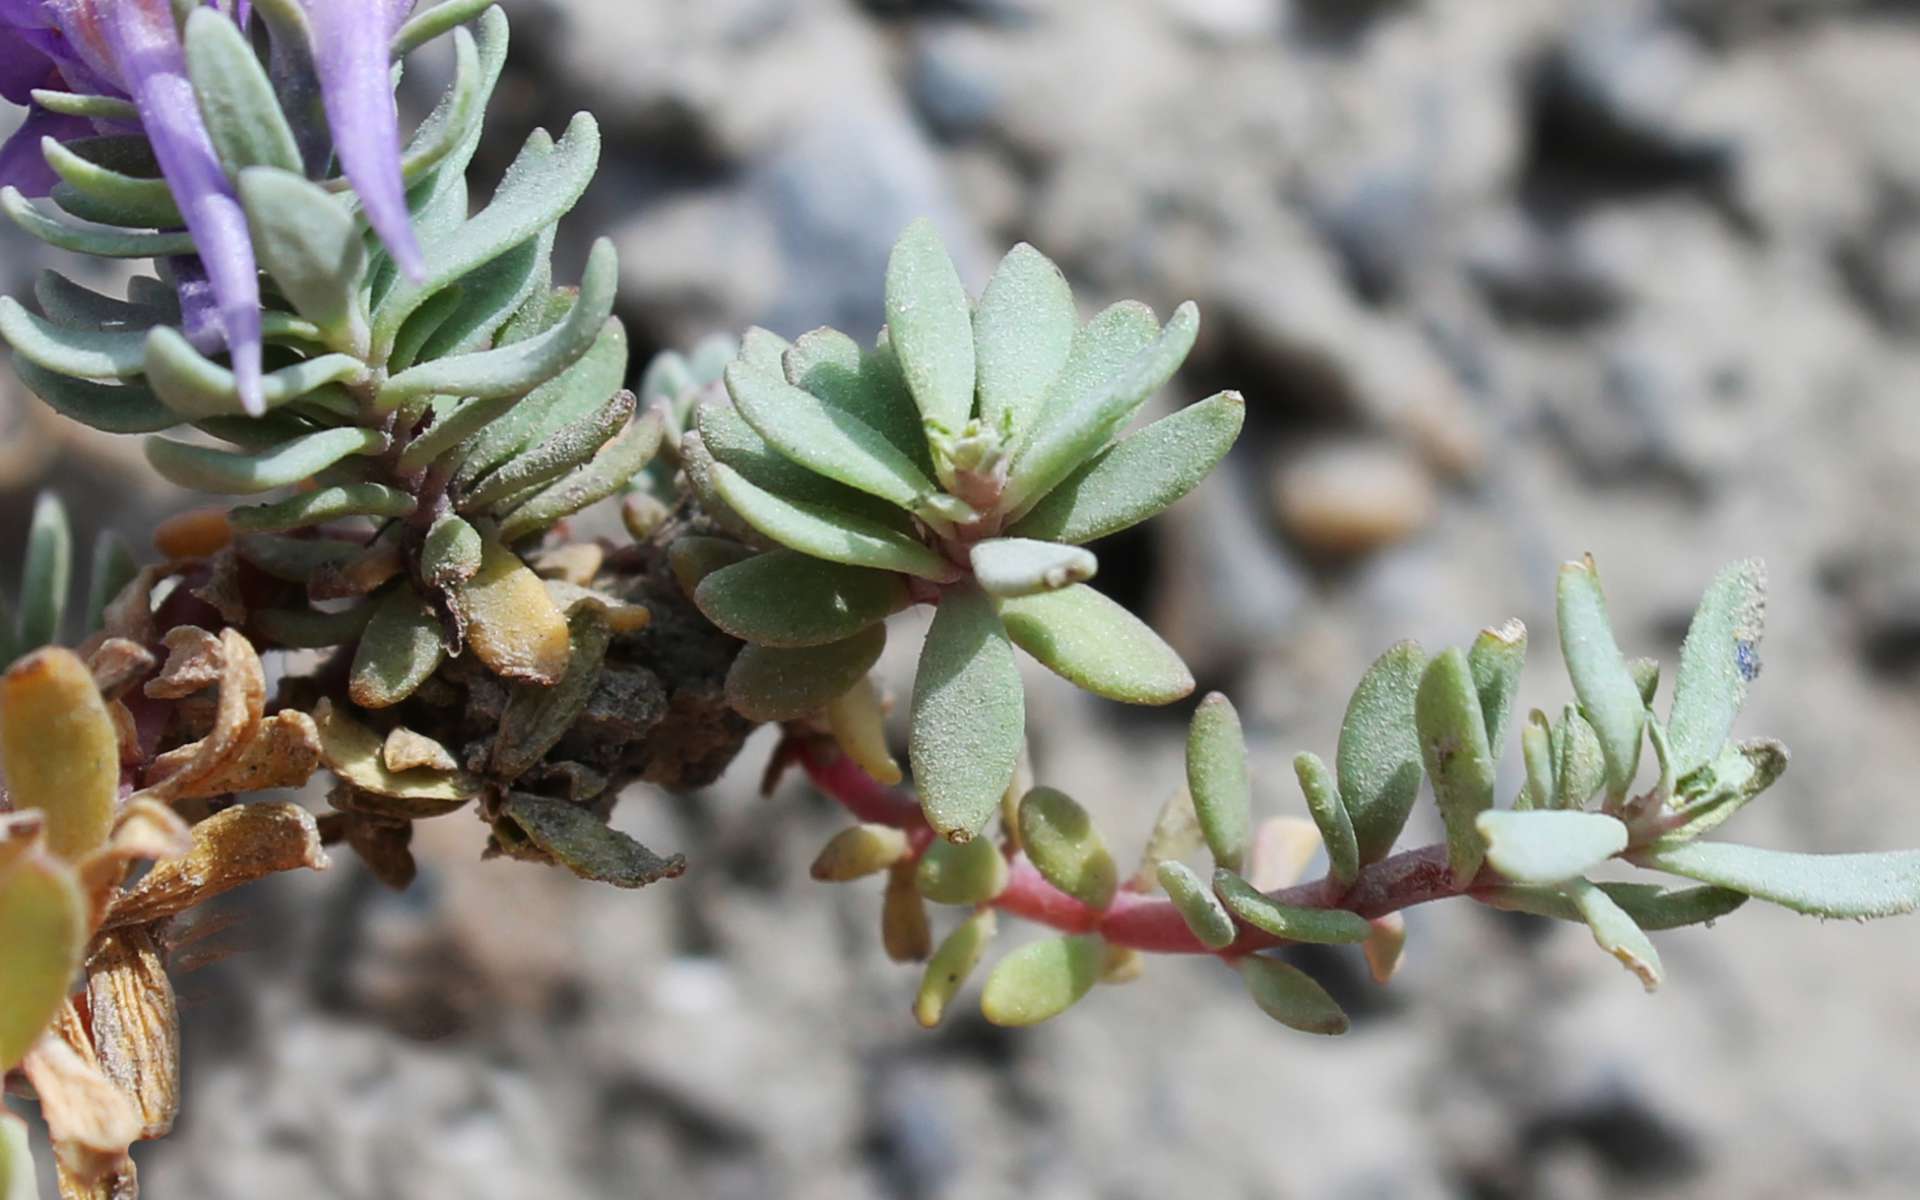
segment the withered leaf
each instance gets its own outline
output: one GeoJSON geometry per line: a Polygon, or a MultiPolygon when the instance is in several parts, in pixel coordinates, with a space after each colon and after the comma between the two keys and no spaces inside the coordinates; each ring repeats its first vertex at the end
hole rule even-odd
{"type": "Polygon", "coordinates": [[[225,623],[237,626],[246,624],[249,610],[244,598],[240,559],[232,549],[223,549],[208,560],[208,578],[190,590],[190,595],[212,606],[225,623]]]}
{"type": "Polygon", "coordinates": [[[415,817],[437,816],[454,811],[479,794],[482,782],[468,773],[417,768],[401,772],[390,770],[385,761],[383,740],[375,731],[356,721],[325,698],[314,709],[323,762],[337,777],[361,792],[406,802],[405,813],[415,817]]]}
{"type": "Polygon", "coordinates": [[[163,639],[169,654],[158,675],[144,686],[145,693],[149,698],[170,700],[183,698],[219,684],[226,668],[222,640],[214,633],[196,626],[180,626],[168,631],[163,639]]]}
{"type": "Polygon", "coordinates": [[[404,727],[397,727],[388,733],[382,747],[382,758],[389,771],[404,772],[418,768],[446,771],[456,770],[459,766],[450,751],[440,742],[404,727]]]}
{"type": "Polygon", "coordinates": [[[213,815],[192,828],[193,848],[184,856],[159,863],[113,905],[103,926],[110,929],[145,923],[178,914],[228,890],[276,872],[304,867],[321,871],[328,863],[315,820],[306,810],[292,803],[240,804],[213,815]]]}
{"type": "Polygon", "coordinates": [[[59,1166],[83,1186],[90,1186],[115,1173],[127,1160],[127,1148],[141,1136],[142,1120],[131,1098],[112,1081],[97,1064],[88,1061],[61,1037],[42,1037],[20,1065],[37,1095],[59,1166]]]}
{"type": "Polygon", "coordinates": [[[607,618],[599,608],[590,604],[575,608],[568,621],[572,656],[562,678],[552,686],[524,683],[514,685],[493,748],[490,761],[491,772],[508,779],[516,778],[538,762],[566,733],[583,712],[598,680],[611,633],[607,618]]]}
{"type": "Polygon", "coordinates": [[[625,833],[612,829],[588,810],[567,803],[525,793],[511,793],[503,805],[500,820],[510,824],[532,844],[579,877],[630,889],[683,874],[686,864],[683,855],[663,859],[625,833]]]}
{"type": "Polygon", "coordinates": [[[179,1023],[174,993],[165,969],[163,950],[151,926],[135,926],[104,934],[97,938],[86,965],[87,994],[92,1020],[93,1043],[104,1074],[132,1098],[143,1122],[141,1137],[149,1139],[165,1136],[171,1129],[179,1104],[179,1023]]]}
{"type": "Polygon", "coordinates": [[[917,863],[903,860],[889,868],[882,910],[882,942],[888,958],[896,962],[923,962],[932,952],[932,937],[925,902],[915,882],[917,863]]]}
{"type": "Polygon", "coordinates": [[[154,655],[141,645],[126,639],[109,637],[102,640],[88,655],[87,664],[97,689],[104,699],[111,701],[121,696],[130,686],[153,670],[157,663],[154,655]]]}
{"type": "Polygon", "coordinates": [[[410,850],[413,828],[412,823],[355,813],[348,815],[345,832],[347,842],[379,881],[395,890],[405,890],[417,875],[417,866],[410,850]]]}
{"type": "Polygon", "coordinates": [[[491,538],[484,541],[480,568],[474,576],[452,589],[453,606],[464,621],[467,640],[478,658],[494,672],[506,678],[550,685],[561,679],[569,660],[568,627],[564,616],[551,599],[543,582],[510,550],[491,538]]]}
{"type": "Polygon", "coordinates": [[[77,864],[80,886],[90,905],[89,928],[97,928],[113,903],[131,862],[175,858],[190,852],[193,844],[189,823],[167,805],[145,798],[132,801],[119,812],[107,842],[77,864]]]}
{"type": "Polygon", "coordinates": [[[563,581],[584,588],[590,586],[605,561],[605,549],[596,543],[577,542],[563,544],[543,550],[532,559],[532,565],[536,573],[549,580],[563,581]]]}
{"type": "Polygon", "coordinates": [[[212,728],[205,737],[185,748],[178,764],[168,775],[136,794],[162,800],[197,794],[195,789],[224,770],[253,742],[264,716],[265,682],[260,660],[247,639],[236,630],[226,629],[219,634],[221,666],[218,694],[212,728]]]}
{"type": "Polygon", "coordinates": [[[4,770],[12,807],[45,812],[47,845],[53,853],[72,862],[102,843],[110,827],[120,779],[120,751],[117,731],[84,663],[63,647],[45,647],[15,661],[0,678],[0,770],[4,770]]]}
{"type": "MultiPolygon", "coordinates": [[[[252,739],[236,754],[210,773],[171,793],[174,800],[304,786],[320,763],[321,746],[314,721],[304,713],[288,710],[261,720],[252,739]]],[[[197,751],[192,745],[161,754],[149,768],[146,777],[150,787],[191,763],[197,751]]]]}
{"type": "Polygon", "coordinates": [[[570,615],[577,608],[583,605],[591,605],[600,608],[613,632],[619,634],[637,632],[651,625],[652,613],[643,605],[618,599],[564,580],[549,579],[544,581],[549,596],[562,612],[570,615]]]}

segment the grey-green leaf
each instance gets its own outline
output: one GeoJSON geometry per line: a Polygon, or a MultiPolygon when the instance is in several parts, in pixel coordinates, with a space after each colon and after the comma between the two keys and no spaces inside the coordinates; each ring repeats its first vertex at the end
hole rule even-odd
{"type": "Polygon", "coordinates": [[[1645,933],[1616,901],[1597,885],[1585,880],[1574,880],[1564,886],[1566,894],[1589,926],[1596,943],[1637,976],[1648,993],[1656,990],[1661,980],[1661,964],[1657,951],[1645,933]]]}
{"type": "Polygon", "coordinates": [[[1276,902],[1232,871],[1222,868],[1215,871],[1213,879],[1214,890],[1231,913],[1242,920],[1276,937],[1291,941],[1320,944],[1356,944],[1366,941],[1372,931],[1369,922],[1358,914],[1342,909],[1304,907],[1276,902]]]}
{"type": "Polygon", "coordinates": [[[366,245],[349,210],[298,173],[267,167],[252,167],[239,174],[238,190],[259,262],[297,312],[320,328],[334,348],[364,354],[371,336],[361,290],[367,267],[366,245]]]}
{"type": "Polygon", "coordinates": [[[1226,696],[1216,692],[1205,697],[1192,716],[1185,755],[1186,774],[1194,811],[1216,865],[1237,871],[1244,862],[1251,838],[1251,790],[1244,735],[1238,712],[1226,696]]]}
{"type": "Polygon", "coordinates": [[[51,372],[94,379],[126,379],[140,374],[144,368],[146,329],[84,329],[63,327],[32,314],[11,297],[0,297],[0,334],[18,356],[51,372]]]}
{"type": "Polygon", "coordinates": [[[778,549],[714,571],[703,579],[692,597],[702,612],[721,629],[745,642],[799,648],[845,639],[903,609],[911,598],[899,574],[836,564],[788,550],[778,549]]]}
{"type": "Polygon", "coordinates": [[[1078,544],[1111,535],[1154,516],[1189,493],[1217,465],[1237,439],[1244,422],[1246,404],[1238,392],[1222,392],[1164,418],[1124,438],[1078,468],[1008,530],[1009,535],[1078,544]]]}
{"type": "Polygon", "coordinates": [[[544,531],[562,519],[618,492],[654,458],[663,437],[663,414],[657,409],[634,421],[587,462],[552,483],[515,508],[502,519],[498,531],[501,538],[510,542],[544,531]]]}
{"type": "MultiPolygon", "coordinates": [[[[211,417],[250,415],[240,395],[233,371],[203,356],[176,328],[160,325],[147,334],[145,360],[146,380],[163,403],[180,416],[196,421],[211,417]]],[[[305,397],[328,384],[357,381],[366,375],[366,364],[350,355],[335,353],[304,359],[266,374],[262,381],[261,393],[264,409],[271,410],[305,397]]]]}
{"type": "Polygon", "coordinates": [[[1759,672],[1758,649],[1764,626],[1766,583],[1764,565],[1751,558],[1728,566],[1710,584],[1695,614],[1683,646],[1676,676],[1668,730],[1674,773],[1682,778],[1719,757],[1745,698],[1747,687],[1759,672]]]}
{"type": "Polygon", "coordinates": [[[991,538],[974,543],[970,550],[970,561],[977,581],[989,594],[1011,599],[1058,590],[1091,579],[1097,571],[1097,560],[1092,553],[1078,547],[1022,538],[991,538]]]}
{"type": "Polygon", "coordinates": [[[840,641],[798,648],[750,645],[741,650],[727,676],[726,692],[729,703],[741,714],[755,721],[794,720],[817,712],[857,684],[873,666],[885,645],[885,625],[876,623],[840,641]]]}
{"type": "Polygon", "coordinates": [[[1487,740],[1486,726],[1466,654],[1451,647],[1429,664],[1416,695],[1415,715],[1426,771],[1432,782],[1447,834],[1449,865],[1456,883],[1464,884],[1477,874],[1485,855],[1485,845],[1475,823],[1477,816],[1492,807],[1496,768],[1487,740]]]}
{"type": "Polygon", "coordinates": [[[1524,884],[1557,884],[1582,875],[1627,848],[1628,830],[1620,820],[1598,813],[1554,811],[1519,812],[1488,811],[1480,814],[1475,825],[1485,842],[1487,862],[1507,879],[1524,884]]]}
{"type": "Polygon", "coordinates": [[[184,487],[227,494],[253,494],[300,482],[352,456],[382,453],[388,445],[387,435],[370,429],[337,428],[305,435],[263,452],[249,454],[226,451],[159,438],[148,438],[145,451],[150,464],[165,478],[184,487]]]}
{"type": "Polygon", "coordinates": [[[1349,813],[1342,802],[1333,773],[1317,755],[1303,751],[1294,758],[1295,772],[1311,815],[1320,832],[1328,856],[1331,876],[1339,883],[1350,884],[1356,878],[1360,864],[1358,845],[1349,813]]]}
{"type": "Polygon", "coordinates": [[[63,626],[67,601],[71,589],[73,549],[71,527],[64,506],[53,493],[42,493],[36,500],[28,528],[25,558],[21,572],[16,635],[16,644],[22,652],[57,642],[63,626]]]}
{"type": "Polygon", "coordinates": [[[76,378],[37,366],[23,356],[15,356],[11,363],[21,382],[60,415],[107,433],[131,434],[161,432],[181,424],[183,419],[163,403],[144,383],[111,384],[76,378]]]}
{"type": "Polygon", "coordinates": [[[960,574],[953,565],[930,549],[892,529],[863,517],[799,500],[789,500],[758,487],[724,463],[713,464],[713,483],[726,504],[763,536],[790,548],[829,561],[905,573],[939,582],[950,582],[960,574]]]}
{"type": "Polygon", "coordinates": [[[1905,914],[1920,906],[1920,851],[1818,855],[1769,850],[1728,843],[1691,842],[1681,845],[1656,847],[1634,856],[1637,863],[1713,885],[1730,888],[1805,914],[1833,918],[1865,919],[1905,914]]]}
{"type": "Polygon", "coordinates": [[[361,482],[327,486],[299,493],[277,502],[234,508],[230,515],[235,529],[254,533],[273,533],[305,528],[352,517],[395,518],[411,515],[418,503],[412,493],[383,484],[361,482]]]}
{"type": "Polygon", "coordinates": [[[196,9],[186,22],[183,44],[186,63],[208,136],[230,177],[251,166],[269,166],[298,173],[302,166],[298,143],[283,114],[271,82],[241,28],[226,14],[196,9]]]}
{"type": "Polygon", "coordinates": [[[899,360],[909,389],[923,418],[956,431],[971,416],[974,400],[976,369],[971,306],[958,274],[931,222],[921,218],[908,227],[892,249],[886,275],[886,313],[890,342],[899,360]]]}
{"type": "Polygon", "coordinates": [[[1560,642],[1571,680],[1582,711],[1597,733],[1606,764],[1609,795],[1624,797],[1638,766],[1645,709],[1638,685],[1615,640],[1595,566],[1590,558],[1564,564],[1559,575],[1557,604],[1560,642]]]}
{"type": "Polygon", "coordinates": [[[1115,602],[1085,584],[1075,584],[1061,590],[998,601],[1000,615],[1015,643],[1056,674],[1097,695],[1126,703],[1150,705],[1167,704],[1191,693],[1195,680],[1177,654],[1152,629],[1115,602]]]}
{"type": "MultiPolygon", "coordinates": [[[[1609,882],[1597,885],[1645,932],[1660,932],[1713,921],[1732,913],[1748,901],[1748,895],[1731,889],[1708,886],[1668,889],[1652,884],[1609,882]]],[[[1584,923],[1585,919],[1561,887],[1509,885],[1475,892],[1475,898],[1503,910],[1584,923]]]]}
{"type": "Polygon", "coordinates": [[[1350,1027],[1350,1019],[1324,988],[1304,972],[1278,959],[1255,955],[1241,960],[1240,970],[1250,995],[1261,1010],[1278,1022],[1302,1032],[1332,1036],[1344,1035],[1350,1027]]]}
{"type": "Polygon", "coordinates": [[[1031,246],[1022,242],[1007,253],[984,289],[973,318],[980,413],[990,427],[1018,433],[1031,423],[1050,385],[1067,361],[1079,324],[1070,287],[1058,267],[1031,246]]]}
{"type": "Polygon", "coordinates": [[[1527,645],[1527,628],[1519,619],[1511,619],[1501,625],[1482,630],[1469,652],[1468,661],[1485,724],[1487,741],[1494,755],[1498,756],[1525,660],[1527,645]]]}
{"type": "Polygon", "coordinates": [[[95,257],[146,259],[192,254],[196,251],[191,235],[185,232],[154,232],[66,222],[45,214],[31,204],[15,186],[0,187],[0,211],[16,225],[47,244],[66,251],[95,257]]]}
{"type": "Polygon", "coordinates": [[[1238,929],[1226,908],[1207,883],[1193,870],[1177,860],[1164,860],[1156,866],[1155,877],[1196,939],[1210,950],[1221,950],[1231,945],[1238,935],[1238,929]]]}
{"type": "Polygon", "coordinates": [[[1555,805],[1562,809],[1581,809],[1607,780],[1607,766],[1599,735],[1574,705],[1568,704],[1553,732],[1556,786],[1555,805]]]}
{"type": "Polygon", "coordinates": [[[911,709],[910,756],[914,777],[927,818],[936,831],[954,841],[975,835],[999,807],[1002,796],[1011,780],[1024,739],[1024,694],[1009,637],[991,598],[972,585],[961,583],[944,591],[919,660],[911,709]]]}
{"type": "Polygon", "coordinates": [[[1340,794],[1351,818],[1363,866],[1389,854],[1410,814],[1422,777],[1422,754],[1415,724],[1415,699],[1427,658],[1418,643],[1407,641],[1392,646],[1370,666],[1353,693],[1343,721],[1335,762],[1340,794]]]}
{"type": "Polygon", "coordinates": [[[1112,902],[1118,885],[1118,871],[1114,860],[1089,813],[1063,791],[1037,786],[1022,799],[1017,813],[1021,847],[1044,878],[1056,888],[1091,908],[1104,909],[1112,902]]]}
{"type": "Polygon", "coordinates": [[[446,659],[444,635],[438,618],[410,585],[404,581],[377,601],[355,652],[349,679],[349,693],[356,706],[372,709],[389,707],[409,698],[446,659]]]}
{"type": "Polygon", "coordinates": [[[90,633],[100,628],[106,607],[138,574],[138,566],[125,540],[112,530],[96,536],[90,565],[85,629],[90,633]]]}
{"type": "Polygon", "coordinates": [[[663,859],[629,836],[610,827],[586,808],[564,801],[515,792],[510,794],[502,807],[502,816],[532,843],[579,877],[631,889],[684,873],[686,860],[678,854],[663,859]]]}
{"type": "Polygon", "coordinates": [[[1742,740],[1724,750],[1709,772],[1697,772],[1692,782],[1700,789],[1680,806],[1675,825],[1661,840],[1665,842],[1690,841],[1721,825],[1776,782],[1789,765],[1787,746],[1771,739],[1742,740]]]}
{"type": "Polygon", "coordinates": [[[764,371],[743,360],[730,365],[725,374],[726,386],[740,413],[779,452],[807,469],[910,510],[924,497],[936,491],[936,486],[904,452],[883,434],[852,413],[830,405],[777,374],[764,371]]]}
{"type": "MultiPolygon", "coordinates": [[[[1077,347],[1057,382],[1066,386],[1050,394],[1014,454],[1002,505],[1018,519],[1029,511],[1081,465],[1105,448],[1147,401],[1178,370],[1196,339],[1200,322],[1196,305],[1184,302],[1154,340],[1131,357],[1119,372],[1107,375],[1099,387],[1084,389],[1087,375],[1105,365],[1079,362],[1083,350],[1097,360],[1129,344],[1141,327],[1139,316],[1115,316],[1096,344],[1077,347]]],[[[1083,332],[1083,339],[1103,322],[1104,314],[1083,332]]],[[[1151,313],[1145,313],[1144,322],[1152,323],[1151,313]]]]}

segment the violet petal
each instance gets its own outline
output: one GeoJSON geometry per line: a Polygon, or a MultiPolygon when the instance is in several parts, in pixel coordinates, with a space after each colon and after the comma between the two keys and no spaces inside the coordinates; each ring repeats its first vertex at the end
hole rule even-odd
{"type": "Polygon", "coordinates": [[[337,156],[370,221],[403,273],[413,281],[424,277],[424,262],[407,208],[401,168],[401,145],[391,72],[390,41],[395,22],[404,16],[409,5],[391,0],[309,0],[306,6],[314,43],[314,58],[337,156]]]}

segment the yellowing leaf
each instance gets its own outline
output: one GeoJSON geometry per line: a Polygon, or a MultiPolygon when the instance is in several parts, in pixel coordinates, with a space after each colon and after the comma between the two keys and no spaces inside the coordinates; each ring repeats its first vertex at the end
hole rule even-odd
{"type": "Polygon", "coordinates": [[[572,654],[567,620],[550,596],[543,582],[517,555],[493,539],[484,540],[481,561],[476,574],[452,590],[453,603],[464,623],[467,641],[478,658],[494,672],[506,678],[550,685],[562,678],[572,654]]]}
{"type": "Polygon", "coordinates": [[[5,970],[0,972],[0,1074],[19,1063],[55,1015],[71,987],[87,938],[87,906],[71,868],[45,854],[30,850],[0,869],[0,947],[4,947],[5,970]]]}
{"type": "Polygon", "coordinates": [[[50,646],[16,661],[0,679],[0,765],[14,809],[38,809],[45,814],[48,849],[64,859],[75,860],[102,843],[110,828],[120,780],[119,743],[112,720],[85,664],[72,651],[50,646]]]}

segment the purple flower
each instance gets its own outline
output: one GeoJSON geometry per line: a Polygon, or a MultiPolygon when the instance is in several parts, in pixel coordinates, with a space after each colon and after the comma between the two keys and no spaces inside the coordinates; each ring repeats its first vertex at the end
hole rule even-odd
{"type": "Polygon", "coordinates": [[[403,272],[416,281],[424,275],[424,264],[407,208],[400,162],[401,148],[391,73],[390,47],[392,36],[412,8],[412,0],[304,0],[315,48],[315,63],[337,158],[359,197],[370,222],[403,272]]]}

